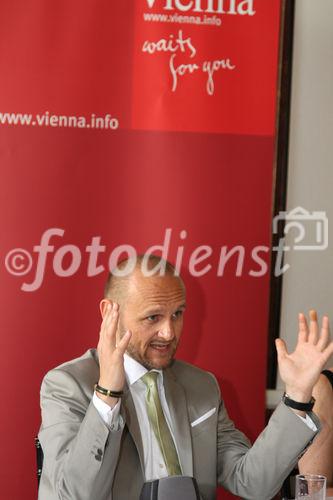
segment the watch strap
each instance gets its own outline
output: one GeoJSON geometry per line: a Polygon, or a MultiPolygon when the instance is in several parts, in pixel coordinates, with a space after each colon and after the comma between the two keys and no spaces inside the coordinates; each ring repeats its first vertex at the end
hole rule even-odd
{"type": "Polygon", "coordinates": [[[285,393],[284,393],[282,397],[282,400],[286,406],[301,411],[308,412],[312,411],[313,407],[315,403],[315,399],[311,396],[311,400],[307,403],[298,402],[292,399],[285,393]]]}
{"type": "Polygon", "coordinates": [[[94,386],[95,391],[101,394],[106,396],[115,398],[119,398],[123,395],[123,391],[115,391],[102,387],[98,384],[96,383],[94,386]]]}

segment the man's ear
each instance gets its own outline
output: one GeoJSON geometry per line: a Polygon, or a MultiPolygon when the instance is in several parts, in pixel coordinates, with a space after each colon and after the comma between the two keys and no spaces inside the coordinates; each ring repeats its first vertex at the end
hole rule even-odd
{"type": "Polygon", "coordinates": [[[106,313],[108,304],[109,306],[109,303],[112,307],[112,301],[109,299],[105,299],[105,298],[101,300],[100,305],[100,310],[103,320],[106,313]]]}

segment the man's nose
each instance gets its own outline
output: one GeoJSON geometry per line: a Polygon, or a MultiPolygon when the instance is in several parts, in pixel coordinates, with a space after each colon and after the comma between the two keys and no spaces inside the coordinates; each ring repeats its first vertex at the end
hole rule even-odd
{"type": "Polygon", "coordinates": [[[169,341],[173,339],[175,334],[174,333],[174,327],[171,321],[168,321],[163,324],[158,332],[158,336],[166,341],[169,341]]]}

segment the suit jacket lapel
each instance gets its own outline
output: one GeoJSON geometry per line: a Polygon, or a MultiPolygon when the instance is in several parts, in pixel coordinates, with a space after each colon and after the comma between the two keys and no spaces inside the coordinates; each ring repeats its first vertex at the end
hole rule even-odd
{"type": "Polygon", "coordinates": [[[193,476],[193,468],[192,445],[189,418],[187,410],[187,404],[185,392],[182,386],[178,382],[171,368],[169,368],[164,371],[164,377],[163,375],[165,393],[171,417],[177,447],[184,475],[193,476]]]}

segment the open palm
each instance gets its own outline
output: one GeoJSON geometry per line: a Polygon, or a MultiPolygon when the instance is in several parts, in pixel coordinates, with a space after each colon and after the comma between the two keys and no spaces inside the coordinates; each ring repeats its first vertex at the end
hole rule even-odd
{"type": "Polygon", "coordinates": [[[276,345],[278,356],[279,369],[281,378],[286,386],[286,391],[290,397],[298,401],[309,401],[311,397],[313,388],[319,377],[321,371],[331,355],[333,354],[333,342],[330,341],[329,322],[327,315],[323,317],[320,333],[319,330],[316,311],[312,310],[310,313],[310,322],[309,327],[303,313],[299,314],[299,331],[297,344],[295,350],[289,354],[284,341],[280,339],[276,339],[276,345]]]}

